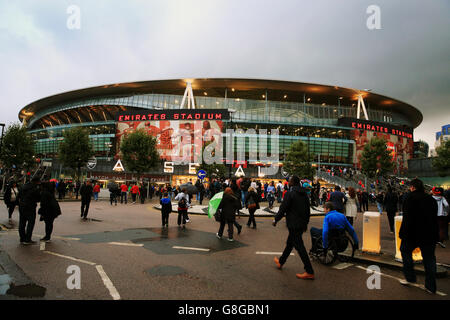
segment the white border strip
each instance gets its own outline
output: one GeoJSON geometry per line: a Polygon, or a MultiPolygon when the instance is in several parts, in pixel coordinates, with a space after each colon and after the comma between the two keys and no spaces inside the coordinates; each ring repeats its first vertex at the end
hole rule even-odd
{"type": "MultiPolygon", "coordinates": [[[[370,272],[378,274],[398,281],[402,280],[404,280],[393,276],[377,272],[373,272],[371,269],[370,272]]],[[[427,290],[426,289],[423,285],[412,283],[408,285],[411,286],[413,286],[419,288],[423,290],[427,290]]],[[[439,291],[436,291],[436,294],[442,296],[446,296],[448,295],[444,293],[439,291]]],[[[361,266],[355,266],[358,268],[367,271],[369,271],[370,270],[361,266]]]]}
{"type": "Polygon", "coordinates": [[[120,242],[109,242],[108,244],[123,246],[139,247],[143,247],[145,245],[143,244],[128,243],[120,242]]]}
{"type": "Polygon", "coordinates": [[[63,255],[56,253],[48,251],[43,251],[46,253],[57,256],[63,258],[79,262],[90,265],[94,266],[97,264],[95,263],[84,260],[79,259],[68,256],[63,255]]]}
{"type": "Polygon", "coordinates": [[[118,292],[109,278],[101,265],[96,265],[96,268],[102,279],[104,284],[109,291],[110,295],[112,296],[113,300],[120,300],[121,298],[118,292]]]}
{"type": "Polygon", "coordinates": [[[209,252],[210,250],[211,249],[198,248],[188,247],[174,246],[171,248],[175,249],[192,250],[198,251],[202,251],[209,252]]]}
{"type": "MultiPolygon", "coordinates": [[[[281,256],[282,254],[282,252],[262,252],[258,251],[257,253],[256,251],[256,254],[265,255],[277,255],[281,256]]],[[[291,256],[294,256],[294,253],[290,253],[291,256]]]]}

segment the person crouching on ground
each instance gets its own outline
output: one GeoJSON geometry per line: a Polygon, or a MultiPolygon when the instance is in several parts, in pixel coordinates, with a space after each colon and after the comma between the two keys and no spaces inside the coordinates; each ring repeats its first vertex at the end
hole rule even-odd
{"type": "Polygon", "coordinates": [[[233,226],[235,221],[235,217],[236,211],[240,209],[241,207],[240,199],[239,199],[234,195],[233,190],[229,187],[227,187],[224,192],[223,197],[219,205],[217,210],[221,210],[221,218],[219,230],[216,235],[220,240],[222,237],[225,225],[226,223],[228,226],[228,241],[233,241],[233,226]]]}
{"type": "Polygon", "coordinates": [[[169,197],[168,193],[164,193],[163,197],[160,201],[161,206],[162,222],[162,227],[168,227],[169,215],[172,211],[172,207],[171,200],[169,197]]]}
{"type": "Polygon", "coordinates": [[[57,216],[61,215],[61,210],[59,205],[55,197],[55,186],[53,182],[46,182],[41,185],[41,195],[40,208],[38,212],[40,216],[40,221],[45,221],[45,237],[42,238],[41,241],[50,242],[53,229],[53,222],[57,216]]]}

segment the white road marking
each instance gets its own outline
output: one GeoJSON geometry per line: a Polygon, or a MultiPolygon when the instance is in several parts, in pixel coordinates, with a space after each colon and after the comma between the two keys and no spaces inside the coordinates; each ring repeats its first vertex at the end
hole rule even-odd
{"type": "Polygon", "coordinates": [[[108,244],[123,246],[129,246],[138,247],[142,247],[145,245],[143,244],[128,243],[118,242],[109,242],[108,244]]]}
{"type": "Polygon", "coordinates": [[[40,250],[43,251],[45,250],[45,241],[41,241],[40,244],[40,250]]]}
{"type": "Polygon", "coordinates": [[[109,278],[101,265],[96,265],[96,268],[102,279],[104,283],[104,284],[109,291],[110,295],[112,296],[113,300],[119,300],[121,299],[119,294],[118,292],[109,278]]]}
{"type": "Polygon", "coordinates": [[[45,252],[49,254],[50,254],[63,258],[79,262],[90,265],[94,266],[97,263],[90,262],[85,260],[79,259],[73,257],[67,256],[52,252],[48,251],[43,251],[45,252]]]}
{"type": "Polygon", "coordinates": [[[341,263],[339,264],[338,264],[332,267],[335,269],[340,270],[341,270],[345,269],[351,266],[353,266],[353,264],[349,263],[341,263]]]}
{"type": "MultiPolygon", "coordinates": [[[[278,256],[282,255],[282,252],[258,252],[260,251],[256,252],[256,254],[267,255],[280,255],[278,256]]],[[[293,256],[294,254],[295,253],[291,253],[289,254],[293,256]]]]}
{"type": "MultiPolygon", "coordinates": [[[[375,273],[398,281],[402,280],[404,280],[393,276],[382,273],[376,272],[374,272],[371,270],[372,273],[375,273]]],[[[425,290],[427,289],[423,286],[425,285],[417,284],[411,284],[408,286],[412,286],[425,290]]],[[[448,295],[444,293],[439,291],[436,291],[436,295],[437,294],[441,296],[446,296],[448,295]]],[[[358,268],[366,271],[370,269],[365,268],[361,266],[355,266],[358,268]]]]}
{"type": "MultiPolygon", "coordinates": [[[[52,238],[56,239],[67,240],[71,240],[78,241],[82,239],[78,238],[65,237],[52,235],[52,238]]],[[[38,237],[43,237],[43,235],[35,234],[32,235],[38,237]]]]}
{"type": "Polygon", "coordinates": [[[206,252],[210,251],[210,249],[198,248],[188,247],[174,246],[171,248],[176,249],[191,250],[202,251],[206,251],[206,252]]]}

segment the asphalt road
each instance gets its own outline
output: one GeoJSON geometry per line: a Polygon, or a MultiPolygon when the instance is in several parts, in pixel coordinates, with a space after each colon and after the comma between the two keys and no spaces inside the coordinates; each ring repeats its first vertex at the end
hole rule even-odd
{"type": "MultiPolygon", "coordinates": [[[[55,220],[53,241],[43,248],[39,245],[25,246],[19,244],[18,232],[14,229],[0,233],[0,246],[34,283],[46,288],[45,299],[87,299],[92,300],[133,299],[190,300],[205,299],[220,300],[224,299],[241,300],[265,299],[286,300],[324,299],[411,300],[417,299],[448,300],[450,293],[450,279],[437,279],[439,295],[432,295],[417,287],[404,287],[397,281],[403,277],[400,271],[381,268],[380,289],[369,289],[366,282],[371,275],[366,272],[367,265],[355,263],[325,266],[313,261],[316,277],[314,281],[298,280],[294,274],[305,271],[296,250],[280,272],[273,262],[274,253],[283,251],[287,235],[287,229],[283,220],[274,228],[271,223],[273,218],[257,218],[257,230],[246,228],[247,217],[236,220],[244,226],[242,233],[235,236],[235,242],[228,242],[226,228],[222,241],[215,237],[219,224],[205,216],[191,215],[186,230],[181,230],[176,224],[177,214],[170,214],[169,229],[161,229],[161,215],[150,203],[121,205],[111,207],[107,201],[92,201],[89,216],[96,220],[84,221],[80,220],[80,202],[61,202],[63,214],[55,220]],[[68,289],[67,280],[72,275],[67,273],[68,266],[79,266],[81,274],[81,289],[68,289]],[[270,254],[256,254],[263,252],[270,254]]],[[[34,240],[38,240],[44,233],[44,223],[36,220],[34,240]]],[[[7,224],[7,209],[2,205],[0,209],[0,223],[7,224]]],[[[323,217],[312,217],[310,226],[321,227],[323,217]]],[[[17,208],[13,217],[13,228],[17,228],[18,222],[17,208]]],[[[304,238],[307,249],[311,247],[310,238],[308,233],[304,238]]],[[[424,276],[418,276],[418,284],[424,284],[424,276]]]]}

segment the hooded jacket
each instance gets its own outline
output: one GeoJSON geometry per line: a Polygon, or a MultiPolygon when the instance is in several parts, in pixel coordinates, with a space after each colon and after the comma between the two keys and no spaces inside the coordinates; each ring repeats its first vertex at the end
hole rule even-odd
{"type": "Polygon", "coordinates": [[[280,207],[279,211],[275,217],[275,222],[277,222],[283,218],[286,214],[286,220],[288,229],[293,230],[297,230],[303,232],[307,231],[307,226],[309,222],[310,216],[310,203],[305,189],[298,186],[293,186],[285,195],[280,207]]]}
{"type": "Polygon", "coordinates": [[[19,192],[18,196],[19,202],[19,208],[20,208],[25,212],[29,211],[33,211],[35,212],[37,205],[38,202],[40,202],[40,192],[38,186],[32,183],[28,183],[23,186],[24,187],[19,188],[19,192]]]}
{"type": "Polygon", "coordinates": [[[235,219],[235,215],[238,210],[242,208],[240,200],[236,197],[236,196],[224,193],[221,201],[218,207],[218,211],[220,208],[222,211],[222,220],[229,221],[234,221],[235,219]]]}

